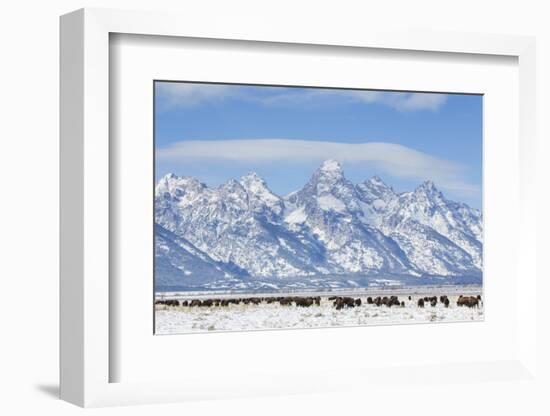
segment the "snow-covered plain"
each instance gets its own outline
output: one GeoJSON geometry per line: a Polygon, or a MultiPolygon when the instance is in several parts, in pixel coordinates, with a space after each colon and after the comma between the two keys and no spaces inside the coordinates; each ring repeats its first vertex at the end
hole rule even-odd
{"type": "MultiPolygon", "coordinates": [[[[484,317],[483,301],[479,308],[457,307],[456,302],[459,294],[470,295],[481,294],[481,290],[466,290],[440,291],[428,290],[421,293],[416,291],[412,292],[389,293],[386,291],[379,296],[387,296],[395,294],[405,303],[405,307],[397,306],[390,307],[367,304],[367,296],[378,296],[376,293],[349,294],[355,298],[361,298],[362,306],[337,310],[323,293],[320,306],[313,305],[307,308],[293,306],[282,306],[277,302],[269,304],[263,302],[258,305],[248,304],[230,305],[226,307],[168,307],[160,304],[155,307],[155,318],[156,334],[198,333],[212,331],[246,331],[255,330],[312,328],[417,323],[482,321],[484,317]],[[430,306],[428,302],[424,308],[417,307],[418,298],[429,296],[438,296],[447,294],[451,305],[447,308],[439,301],[435,307],[430,306]]],[[[190,299],[194,297],[178,297],[182,299],[190,299]]]]}

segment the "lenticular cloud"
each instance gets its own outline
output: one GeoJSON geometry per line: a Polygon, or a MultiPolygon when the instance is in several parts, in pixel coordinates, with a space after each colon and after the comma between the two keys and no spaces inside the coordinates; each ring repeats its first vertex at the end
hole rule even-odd
{"type": "Polygon", "coordinates": [[[259,163],[282,162],[290,163],[319,162],[328,158],[334,158],[344,163],[360,163],[373,165],[380,171],[398,177],[416,179],[423,177],[433,178],[445,189],[464,192],[476,192],[478,187],[465,182],[462,178],[465,167],[458,163],[438,158],[402,145],[382,142],[350,143],[323,141],[276,139],[254,139],[246,140],[181,141],[157,150],[157,160],[183,163],[187,161],[214,160],[239,163],[261,162],[259,163]]]}

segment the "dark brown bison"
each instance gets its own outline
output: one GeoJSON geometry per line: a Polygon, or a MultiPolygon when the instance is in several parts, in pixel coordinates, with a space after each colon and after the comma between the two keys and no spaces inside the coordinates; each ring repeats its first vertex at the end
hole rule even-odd
{"type": "Polygon", "coordinates": [[[457,301],[457,306],[466,306],[471,308],[474,307],[478,307],[479,305],[479,301],[477,297],[471,296],[464,296],[460,295],[457,301]]]}
{"type": "Polygon", "coordinates": [[[254,297],[249,299],[249,302],[255,305],[257,305],[261,303],[262,302],[261,298],[254,297]]]}
{"type": "Polygon", "coordinates": [[[358,299],[355,299],[355,306],[361,306],[362,304],[362,302],[360,298],[356,298],[358,299]]]}
{"type": "Polygon", "coordinates": [[[160,300],[155,303],[159,304],[163,304],[167,306],[180,306],[180,302],[177,300],[171,299],[167,299],[169,300],[160,300]]]}
{"type": "Polygon", "coordinates": [[[295,302],[296,306],[303,307],[310,307],[314,302],[312,298],[308,297],[297,297],[295,300],[295,302]]]}
{"type": "Polygon", "coordinates": [[[338,310],[339,310],[345,307],[352,308],[356,306],[355,304],[355,300],[353,298],[349,297],[337,297],[333,304],[336,308],[338,310]]]}
{"type": "Polygon", "coordinates": [[[400,302],[398,297],[393,295],[388,298],[386,297],[382,298],[382,302],[381,303],[389,307],[396,306],[400,306],[400,302]]]}
{"type": "Polygon", "coordinates": [[[367,304],[373,304],[373,300],[372,297],[369,296],[367,299],[367,304]]]}
{"type": "Polygon", "coordinates": [[[279,300],[280,305],[284,306],[287,305],[291,305],[292,303],[292,298],[288,297],[284,297],[279,300]]]}
{"type": "Polygon", "coordinates": [[[198,306],[197,307],[201,306],[202,302],[200,300],[196,299],[195,299],[193,300],[192,300],[189,306],[192,307],[198,306]]]}
{"type": "Polygon", "coordinates": [[[443,302],[445,307],[448,308],[450,304],[450,300],[446,297],[443,302]]]}
{"type": "Polygon", "coordinates": [[[421,297],[418,301],[418,307],[423,308],[425,303],[424,299],[422,298],[421,297]]]}
{"type": "Polygon", "coordinates": [[[355,301],[355,299],[351,297],[344,297],[343,300],[346,306],[349,307],[354,307],[356,306],[355,301]]]}

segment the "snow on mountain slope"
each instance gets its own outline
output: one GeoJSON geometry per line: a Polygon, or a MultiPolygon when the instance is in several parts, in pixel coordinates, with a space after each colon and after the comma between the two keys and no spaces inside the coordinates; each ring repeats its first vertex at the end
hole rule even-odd
{"type": "MultiPolygon", "coordinates": [[[[471,258],[470,264],[480,270],[482,266],[482,220],[480,212],[470,208],[465,205],[446,200],[442,194],[430,180],[419,186],[414,192],[405,193],[400,196],[400,200],[388,214],[381,228],[388,234],[399,233],[409,238],[417,234],[406,225],[412,221],[424,225],[445,237],[468,254],[471,258]]],[[[450,270],[442,275],[453,274],[450,270]]],[[[427,234],[421,231],[420,236],[427,234]]],[[[465,267],[463,261],[461,267],[465,267]]]]}
{"type": "Polygon", "coordinates": [[[158,182],[155,192],[155,221],[167,232],[192,246],[196,251],[186,249],[186,256],[174,249],[168,254],[160,252],[168,234],[157,232],[157,259],[163,267],[156,272],[169,275],[171,280],[185,281],[186,269],[181,267],[183,257],[190,263],[192,256],[197,256],[197,264],[204,268],[205,279],[214,275],[218,267],[223,270],[222,275],[241,276],[248,275],[252,278],[313,278],[330,275],[344,278],[354,275],[462,276],[481,275],[482,261],[482,213],[464,204],[447,200],[431,181],[425,182],[412,192],[398,193],[376,176],[355,186],[347,180],[339,162],[327,159],[313,174],[304,187],[282,198],[271,191],[264,180],[252,172],[237,180],[230,180],[218,188],[210,188],[193,178],[168,174],[158,182]],[[215,264],[213,271],[202,264],[201,255],[208,257],[206,264],[215,264]],[[221,265],[231,265],[231,273],[221,265]]]}
{"type": "Polygon", "coordinates": [[[162,186],[157,186],[156,201],[156,222],[177,235],[185,238],[216,261],[233,263],[255,276],[294,276],[315,274],[316,270],[311,264],[311,260],[321,248],[314,246],[318,243],[307,235],[300,238],[279,225],[282,221],[283,201],[269,190],[263,181],[255,175],[248,175],[240,181],[231,180],[214,190],[184,178],[179,181],[169,175],[160,181],[162,186]],[[181,184],[189,183],[193,188],[188,192],[181,188],[181,184]],[[164,186],[166,182],[173,182],[175,186],[164,186]]]}
{"type": "Polygon", "coordinates": [[[399,202],[399,195],[390,187],[383,182],[377,175],[370,179],[355,186],[360,200],[363,212],[363,220],[368,223],[377,228],[381,228],[385,218],[389,212],[393,212],[399,202]]]}
{"type": "Polygon", "coordinates": [[[404,254],[394,242],[386,237],[378,230],[361,221],[362,211],[361,204],[357,192],[352,183],[346,179],[339,163],[333,160],[324,162],[320,168],[315,172],[308,183],[299,191],[291,195],[287,200],[289,205],[303,210],[305,217],[303,224],[311,234],[321,241],[326,248],[326,263],[325,267],[335,273],[358,273],[372,271],[392,271],[396,273],[406,273],[409,266],[408,261],[404,254]]]}
{"type": "Polygon", "coordinates": [[[246,275],[246,272],[240,269],[233,264],[216,262],[205,253],[199,250],[195,247],[187,240],[174,234],[158,224],[155,224],[155,273],[157,286],[173,286],[180,285],[183,281],[188,285],[194,285],[199,286],[207,282],[217,281],[235,277],[237,275],[246,275]]]}

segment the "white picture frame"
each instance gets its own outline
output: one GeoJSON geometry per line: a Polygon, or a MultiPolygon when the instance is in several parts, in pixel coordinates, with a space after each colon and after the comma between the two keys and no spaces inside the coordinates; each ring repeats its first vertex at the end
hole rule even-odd
{"type": "MultiPolygon", "coordinates": [[[[111,320],[117,307],[113,294],[117,289],[110,280],[114,262],[109,249],[112,223],[109,191],[114,162],[110,155],[110,79],[109,70],[110,34],[120,34],[212,39],[255,42],[277,42],[284,48],[285,44],[328,45],[332,48],[368,48],[432,52],[438,54],[467,54],[475,59],[476,55],[498,55],[518,59],[519,77],[519,143],[517,189],[517,220],[518,240],[514,247],[517,258],[516,267],[525,274],[518,283],[517,307],[514,311],[517,324],[514,339],[517,343],[507,356],[493,361],[484,359],[465,362],[418,363],[414,370],[410,368],[369,367],[369,377],[351,377],[358,385],[369,386],[435,368],[444,381],[446,372],[453,372],[453,379],[463,379],[473,383],[501,377],[522,380],[536,376],[536,285],[537,271],[535,267],[536,227],[534,188],[535,176],[535,43],[534,38],[500,35],[362,30],[328,34],[323,31],[300,31],[283,29],[275,25],[255,24],[235,26],[222,19],[206,25],[184,15],[99,9],[82,9],[61,18],[61,363],[61,398],[82,407],[192,400],[202,398],[249,396],[271,394],[330,391],[351,385],[351,379],[343,384],[336,369],[330,368],[320,383],[318,375],[288,376],[272,373],[264,380],[239,380],[228,385],[227,380],[213,380],[195,370],[175,380],[155,381],[114,381],[112,369],[121,358],[111,344],[116,337],[111,320]]],[[[273,339],[274,332],[258,334],[265,339],[273,339]]],[[[243,342],[247,334],[239,334],[234,342],[243,342]]]]}

